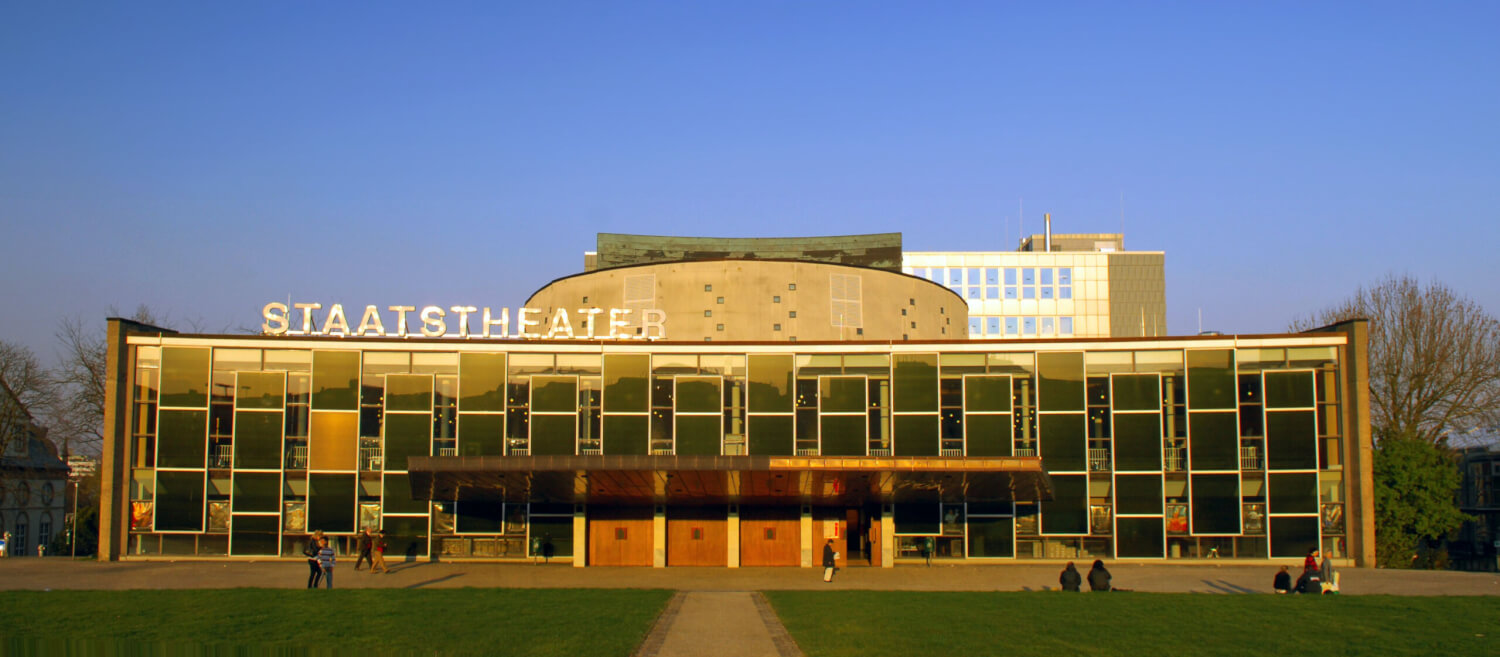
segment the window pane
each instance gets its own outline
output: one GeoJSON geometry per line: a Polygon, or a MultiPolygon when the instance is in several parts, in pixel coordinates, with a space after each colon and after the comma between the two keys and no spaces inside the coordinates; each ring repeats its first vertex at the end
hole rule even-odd
{"type": "Polygon", "coordinates": [[[504,454],[504,414],[482,414],[460,413],[458,423],[458,454],[464,456],[482,456],[486,455],[499,456],[504,454]]]}
{"type": "Polygon", "coordinates": [[[1265,392],[1265,401],[1267,408],[1312,408],[1315,404],[1312,372],[1268,372],[1264,374],[1265,392]]]}
{"type": "Polygon", "coordinates": [[[567,517],[538,517],[532,516],[530,520],[530,538],[534,540],[540,538],[544,554],[534,556],[566,557],[573,555],[572,527],[573,523],[572,519],[567,517]]]}
{"type": "Polygon", "coordinates": [[[749,392],[748,409],[750,413],[763,412],[791,412],[793,408],[792,381],[793,377],[793,355],[749,355],[748,360],[749,392]]]}
{"type": "Polygon", "coordinates": [[[622,454],[630,454],[643,455],[648,453],[649,424],[647,416],[614,416],[605,414],[602,421],[603,439],[603,451],[605,455],[622,454]]]}
{"type": "Polygon", "coordinates": [[[1022,271],[1022,285],[1026,285],[1028,286],[1035,285],[1036,281],[1036,270],[1033,268],[1024,268],[1022,271]]]}
{"type": "Polygon", "coordinates": [[[1231,412],[1213,412],[1209,413],[1189,412],[1189,469],[1197,471],[1214,470],[1239,470],[1239,442],[1237,415],[1231,412]]]}
{"type": "Polygon", "coordinates": [[[1236,404],[1236,386],[1233,349],[1222,350],[1188,350],[1187,357],[1189,392],[1188,402],[1190,409],[1234,409],[1236,404]]]}
{"type": "Polygon", "coordinates": [[[984,283],[991,286],[999,284],[999,270],[996,268],[985,268],[985,276],[984,283]]]}
{"type": "Polygon", "coordinates": [[[382,514],[417,513],[428,513],[429,506],[427,500],[414,500],[408,474],[400,474],[386,473],[383,478],[382,503],[382,514]]]}
{"type": "Polygon", "coordinates": [[[235,513],[245,512],[274,512],[280,510],[281,474],[275,472],[255,473],[237,472],[233,474],[232,509],[235,513]]]}
{"type": "Polygon", "coordinates": [[[1042,534],[1087,534],[1089,529],[1088,494],[1088,475],[1052,475],[1054,493],[1053,500],[1040,502],[1042,534]]]}
{"type": "Polygon", "coordinates": [[[866,377],[858,376],[840,376],[838,377],[822,377],[820,381],[820,394],[819,398],[820,410],[825,413],[856,412],[865,412],[866,377]]]}
{"type": "Polygon", "coordinates": [[[748,452],[753,455],[794,455],[794,424],[792,416],[752,416],[748,417],[748,452]]]}
{"type": "Polygon", "coordinates": [[[530,418],[530,452],[532,456],[551,455],[576,455],[576,414],[556,415],[545,415],[533,413],[530,418]]]}
{"type": "Polygon", "coordinates": [[[978,518],[970,516],[968,520],[968,556],[973,557],[1005,558],[1013,557],[1014,519],[1007,517],[990,517],[978,518]]]}
{"type": "Polygon", "coordinates": [[[603,407],[605,412],[641,412],[649,410],[649,354],[606,354],[603,358],[603,372],[604,386],[603,407]]]}
{"type": "Polygon", "coordinates": [[[982,334],[982,325],[981,318],[977,317],[969,317],[969,335],[978,335],[982,334]]]}
{"type": "Polygon", "coordinates": [[[464,353],[460,355],[459,404],[460,411],[503,411],[505,407],[506,354],[464,353]]]}
{"type": "Polygon", "coordinates": [[[1155,413],[1143,414],[1113,414],[1114,430],[1113,434],[1114,464],[1116,471],[1162,471],[1162,433],[1160,415],[1155,413]]]}
{"type": "Polygon", "coordinates": [[[950,268],[948,271],[948,285],[961,285],[963,281],[963,270],[959,268],[950,268]]]}
{"type": "Polygon", "coordinates": [[[675,453],[679,455],[719,455],[721,451],[721,419],[719,415],[707,416],[678,415],[676,418],[675,453]]]}
{"type": "Polygon", "coordinates": [[[937,456],[939,452],[939,416],[931,415],[903,416],[899,415],[893,418],[894,440],[894,455],[899,456],[937,456]]]}
{"type": "Polygon", "coordinates": [[[678,376],[676,379],[675,410],[679,412],[706,412],[719,413],[722,408],[721,381],[720,377],[692,377],[678,376]]]}
{"type": "Polygon", "coordinates": [[[934,502],[927,503],[898,503],[894,505],[893,521],[895,528],[894,533],[898,535],[933,535],[941,533],[941,521],[942,517],[941,504],[934,502]]]}
{"type": "Polygon", "coordinates": [[[1044,467],[1050,472],[1086,471],[1087,436],[1086,431],[1086,416],[1081,413],[1073,414],[1045,414],[1038,417],[1039,448],[1044,467]]]}
{"type": "Polygon", "coordinates": [[[1312,514],[1319,511],[1318,478],[1317,473],[1269,473],[1267,478],[1269,514],[1305,513],[1312,514]]]}
{"type": "MultiPolygon", "coordinates": [[[[1037,366],[1039,378],[1039,408],[1043,411],[1082,411],[1085,407],[1084,361],[1082,352],[1037,354],[1037,366]]],[[[1027,318],[1029,323],[1035,318],[1027,318]]]]}
{"type": "Polygon", "coordinates": [[[206,468],[208,411],[186,410],[159,410],[157,445],[158,452],[157,465],[161,467],[192,468],[206,468]]]}
{"type": "Polygon", "coordinates": [[[283,409],[285,397],[285,374],[278,372],[238,372],[235,400],[236,408],[243,409],[283,409]]]}
{"type": "Polygon", "coordinates": [[[1164,556],[1163,520],[1159,518],[1116,518],[1116,558],[1160,558],[1164,556]]]}
{"type": "Polygon", "coordinates": [[[320,530],[326,532],[353,532],[355,527],[355,504],[357,483],[357,474],[325,474],[313,473],[308,478],[307,530],[311,532],[320,530]]]}
{"type": "Polygon", "coordinates": [[[1241,534],[1240,520],[1241,516],[1239,478],[1237,474],[1191,475],[1191,531],[1195,534],[1241,534]]]}
{"type": "Polygon", "coordinates": [[[1138,410],[1147,411],[1160,409],[1161,400],[1159,385],[1159,374],[1127,374],[1112,376],[1112,409],[1117,410],[1138,410]]]}
{"type": "Polygon", "coordinates": [[[1014,336],[1019,335],[1019,325],[1018,318],[1014,317],[1007,317],[1005,320],[1005,332],[1007,335],[1014,336]]]}
{"type": "Polygon", "coordinates": [[[821,456],[862,456],[866,454],[867,439],[866,434],[866,418],[863,414],[856,416],[821,416],[820,424],[821,456]]]}
{"type": "Polygon", "coordinates": [[[167,347],[162,349],[162,356],[160,377],[161,381],[159,404],[165,407],[206,407],[208,403],[208,392],[210,361],[210,350],[206,348],[167,347]]]}
{"type": "Polygon", "coordinates": [[[1302,469],[1317,469],[1316,411],[1267,411],[1266,416],[1267,468],[1273,470],[1302,469]]]}
{"type": "Polygon", "coordinates": [[[1011,414],[985,415],[967,414],[964,418],[964,426],[967,456],[981,457],[1012,456],[1013,439],[1011,435],[1011,414]]]}
{"type": "Polygon", "coordinates": [[[1162,477],[1158,475],[1128,475],[1120,474],[1115,476],[1115,510],[1117,514],[1163,514],[1163,500],[1162,477]]]}
{"type": "Polygon", "coordinates": [[[205,472],[168,472],[158,471],[156,475],[155,514],[155,531],[203,531],[205,472]]]}
{"type": "Polygon", "coordinates": [[[530,408],[532,412],[577,412],[577,378],[572,376],[538,376],[531,376],[531,397],[530,408]]]}
{"type": "Polygon", "coordinates": [[[312,384],[313,388],[312,405],[314,409],[331,410],[356,410],[358,406],[358,395],[360,360],[360,353],[356,351],[314,351],[312,384]]]}
{"type": "MultiPolygon", "coordinates": [[[[316,411],[311,413],[309,439],[309,456],[308,469],[313,470],[356,470],[358,441],[357,432],[359,415],[355,413],[316,411]]],[[[387,424],[392,420],[387,416],[387,424]]]]}
{"type": "Polygon", "coordinates": [[[386,415],[384,427],[384,466],[386,470],[397,471],[404,471],[408,469],[408,456],[430,456],[431,436],[431,414],[402,414],[386,415]]]}
{"type": "Polygon", "coordinates": [[[283,412],[237,412],[235,415],[233,445],[234,455],[233,464],[236,469],[280,469],[283,444],[283,412]]]}
{"type": "Polygon", "coordinates": [[[1060,285],[1071,285],[1072,282],[1071,277],[1071,268],[1058,268],[1058,276],[1057,283],[1060,285]]]}
{"type": "Polygon", "coordinates": [[[459,533],[487,533],[498,534],[503,532],[504,522],[504,505],[497,502],[488,502],[474,501],[470,502],[458,501],[455,507],[455,531],[459,533]]]}
{"type": "Polygon", "coordinates": [[[903,354],[893,356],[893,375],[894,411],[938,411],[937,382],[937,356],[933,354],[903,354]]]}
{"type": "Polygon", "coordinates": [[[433,407],[433,394],[434,380],[432,375],[416,374],[390,374],[386,376],[385,406],[387,410],[404,411],[430,411],[433,407]]]}
{"type": "Polygon", "coordinates": [[[237,515],[233,517],[231,528],[231,554],[238,556],[275,556],[278,552],[278,538],[279,518],[275,516],[247,516],[237,515]]]}
{"type": "Polygon", "coordinates": [[[1000,326],[1000,318],[996,317],[988,317],[986,320],[986,333],[990,335],[998,335],[1001,333],[1000,326]]]}
{"type": "Polygon", "coordinates": [[[429,520],[427,516],[415,517],[385,516],[382,521],[387,547],[386,555],[388,559],[415,559],[426,555],[428,551],[427,534],[429,520]]]}
{"type": "Polygon", "coordinates": [[[1011,377],[1003,375],[992,376],[969,376],[964,379],[965,408],[966,412],[1009,412],[1011,408],[1011,377]]]}
{"type": "Polygon", "coordinates": [[[1271,550],[1271,558],[1304,558],[1310,549],[1319,548],[1319,517],[1273,517],[1269,519],[1271,550]]]}

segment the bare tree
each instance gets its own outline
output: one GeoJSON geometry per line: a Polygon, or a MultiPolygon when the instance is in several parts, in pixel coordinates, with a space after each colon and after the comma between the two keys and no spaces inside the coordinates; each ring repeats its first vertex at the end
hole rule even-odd
{"type": "Polygon", "coordinates": [[[42,366],[34,353],[27,347],[0,340],[0,454],[4,453],[12,439],[21,435],[28,421],[40,413],[46,413],[54,406],[56,385],[52,374],[42,366]]]}
{"type": "MultiPolygon", "coordinates": [[[[77,450],[98,451],[103,439],[107,368],[107,337],[102,327],[75,317],[61,320],[56,335],[60,347],[59,366],[56,372],[57,398],[54,410],[48,414],[50,432],[63,450],[71,454],[77,450]]],[[[140,305],[130,319],[146,324],[159,325],[159,321],[148,307],[140,305]]],[[[112,308],[110,314],[119,314],[112,308]]]]}
{"type": "Polygon", "coordinates": [[[1292,323],[1291,329],[1298,331],[1356,318],[1369,319],[1369,370],[1373,433],[1376,439],[1409,439],[1444,447],[1453,438],[1485,432],[1500,420],[1500,323],[1477,304],[1436,281],[1425,286],[1409,275],[1387,277],[1368,289],[1362,288],[1341,303],[1292,323]]]}

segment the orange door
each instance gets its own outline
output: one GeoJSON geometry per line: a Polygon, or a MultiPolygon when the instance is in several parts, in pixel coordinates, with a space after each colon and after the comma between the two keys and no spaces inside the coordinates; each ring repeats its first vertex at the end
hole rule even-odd
{"type": "Polygon", "coordinates": [[[800,510],[796,507],[759,507],[741,506],[740,545],[741,566],[785,566],[796,567],[800,565],[800,510]]]}
{"type": "Polygon", "coordinates": [[[727,508],[723,506],[707,507],[669,507],[667,511],[667,566],[727,566],[728,556],[727,508]]]}
{"type": "Polygon", "coordinates": [[[648,507],[599,507],[589,506],[588,511],[588,557],[590,566],[652,566],[652,509],[648,507]]]}

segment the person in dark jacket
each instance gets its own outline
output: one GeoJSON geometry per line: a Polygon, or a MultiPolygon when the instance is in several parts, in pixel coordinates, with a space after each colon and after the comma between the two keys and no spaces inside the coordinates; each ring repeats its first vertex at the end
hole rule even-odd
{"type": "Polygon", "coordinates": [[[1110,591],[1112,576],[1106,568],[1101,560],[1096,560],[1087,576],[1088,582],[1092,591],[1110,591]]]}
{"type": "Polygon", "coordinates": [[[1066,566],[1058,579],[1063,591],[1079,592],[1081,589],[1082,579],[1073,562],[1067,562],[1066,566]]]}
{"type": "Polygon", "coordinates": [[[358,549],[358,557],[353,569],[358,571],[362,563],[370,563],[373,572],[372,546],[373,542],[370,530],[367,528],[362,530],[359,536],[357,545],[358,549]]]}
{"type": "Polygon", "coordinates": [[[1297,580],[1294,590],[1298,593],[1303,594],[1321,594],[1321,580],[1319,571],[1315,568],[1306,568],[1297,580]]]}
{"type": "Polygon", "coordinates": [[[825,570],[823,578],[824,582],[831,582],[836,566],[837,555],[833,547],[833,539],[828,539],[825,544],[823,551],[822,564],[825,570]]]}
{"type": "Polygon", "coordinates": [[[317,558],[320,547],[317,538],[311,538],[303,552],[307,560],[310,570],[309,577],[307,583],[307,588],[312,589],[316,588],[321,580],[322,570],[317,558]]]}
{"type": "Polygon", "coordinates": [[[1273,583],[1273,588],[1276,594],[1286,594],[1290,592],[1292,587],[1292,583],[1289,572],[1289,568],[1283,565],[1275,576],[1273,583]]]}

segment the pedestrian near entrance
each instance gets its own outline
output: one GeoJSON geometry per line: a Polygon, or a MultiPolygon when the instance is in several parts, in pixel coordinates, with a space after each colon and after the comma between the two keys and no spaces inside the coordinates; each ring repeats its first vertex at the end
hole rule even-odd
{"type": "Polygon", "coordinates": [[[372,539],[372,558],[370,572],[373,573],[378,570],[383,573],[388,574],[389,570],[384,557],[387,545],[384,536],[383,530],[379,530],[372,539]]]}
{"type": "Polygon", "coordinates": [[[373,572],[372,545],[372,537],[368,528],[361,530],[358,541],[358,557],[353,570],[358,571],[363,563],[369,563],[373,572]]]}
{"type": "Polygon", "coordinates": [[[828,539],[825,544],[823,551],[822,563],[824,568],[823,582],[831,582],[836,566],[837,555],[833,547],[833,539],[828,539]]]}
{"type": "Polygon", "coordinates": [[[1105,567],[1102,560],[1096,560],[1093,564],[1087,576],[1088,582],[1092,591],[1110,591],[1112,577],[1109,571],[1105,567]]]}
{"type": "Polygon", "coordinates": [[[303,552],[309,566],[309,574],[306,588],[310,589],[317,588],[322,576],[322,571],[317,558],[320,547],[319,539],[315,537],[309,539],[308,543],[303,552]]]}
{"type": "Polygon", "coordinates": [[[1082,577],[1077,570],[1074,563],[1070,561],[1066,565],[1059,578],[1059,582],[1063,591],[1081,592],[1082,577]]]}
{"type": "Polygon", "coordinates": [[[1276,594],[1288,594],[1291,590],[1292,584],[1288,566],[1282,566],[1275,576],[1273,583],[1273,588],[1276,594]]]}
{"type": "Polygon", "coordinates": [[[317,562],[321,569],[323,581],[326,589],[333,589],[333,571],[336,559],[334,550],[329,543],[328,539],[325,538],[320,540],[320,548],[318,553],[317,562]]]}

